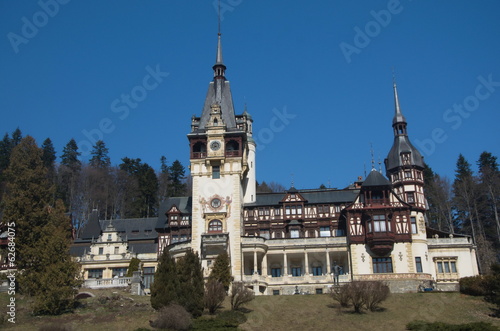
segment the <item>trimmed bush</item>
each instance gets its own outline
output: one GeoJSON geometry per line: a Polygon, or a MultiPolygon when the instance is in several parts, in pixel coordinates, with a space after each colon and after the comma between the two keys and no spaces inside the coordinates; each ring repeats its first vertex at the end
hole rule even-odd
{"type": "Polygon", "coordinates": [[[177,304],[171,304],[160,309],[156,320],[149,323],[153,327],[159,329],[182,330],[187,330],[192,326],[192,321],[191,314],[183,307],[177,304]]]}

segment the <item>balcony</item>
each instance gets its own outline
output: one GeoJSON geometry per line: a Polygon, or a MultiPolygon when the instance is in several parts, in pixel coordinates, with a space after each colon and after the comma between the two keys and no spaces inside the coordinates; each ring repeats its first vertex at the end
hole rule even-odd
{"type": "Polygon", "coordinates": [[[88,279],[84,281],[83,287],[85,288],[96,289],[113,288],[126,287],[131,284],[132,277],[123,277],[121,278],[99,279],[88,279]]]}
{"type": "Polygon", "coordinates": [[[395,234],[392,232],[369,232],[366,236],[367,243],[372,251],[379,256],[383,256],[389,254],[393,249],[395,241],[395,234]]]}

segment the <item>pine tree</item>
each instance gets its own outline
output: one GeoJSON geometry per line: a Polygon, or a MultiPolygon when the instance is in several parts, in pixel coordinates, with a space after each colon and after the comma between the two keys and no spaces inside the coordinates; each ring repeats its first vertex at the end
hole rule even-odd
{"type": "MultiPolygon", "coordinates": [[[[485,219],[490,220],[489,228],[495,232],[497,244],[500,244],[500,218],[499,214],[500,198],[500,175],[499,166],[497,162],[497,157],[486,151],[481,154],[477,163],[479,170],[481,185],[481,189],[484,194],[485,205],[481,210],[486,214],[485,219]]],[[[486,232],[490,233],[493,231],[488,231],[486,232]]]]}
{"type": "Polygon", "coordinates": [[[109,151],[105,144],[102,140],[98,140],[94,146],[93,145],[93,149],[91,152],[92,157],[90,160],[90,164],[93,168],[102,169],[107,169],[110,165],[111,163],[108,154],[109,151]]]}
{"type": "Polygon", "coordinates": [[[185,169],[181,162],[176,159],[168,169],[169,179],[169,197],[176,197],[185,195],[187,191],[186,183],[184,182],[185,178],[185,169]]]}
{"type": "Polygon", "coordinates": [[[179,279],[179,288],[178,303],[182,306],[195,317],[202,316],[204,305],[204,284],[203,273],[200,260],[198,254],[193,252],[192,250],[188,250],[184,256],[180,258],[177,264],[177,272],[179,279]]]}
{"type": "Polygon", "coordinates": [[[16,263],[18,270],[22,270],[17,278],[22,292],[34,298],[33,312],[43,314],[57,314],[71,308],[75,289],[79,282],[77,278],[79,271],[79,267],[71,258],[69,251],[71,236],[71,229],[70,220],[65,216],[63,202],[53,203],[53,188],[47,178],[47,171],[42,160],[42,150],[37,147],[35,140],[28,135],[13,149],[10,164],[6,173],[8,180],[6,196],[3,203],[3,218],[6,223],[15,224],[17,253],[16,258],[16,263]]]}
{"type": "Polygon", "coordinates": [[[72,138],[66,145],[63,149],[63,153],[61,157],[61,164],[69,168],[74,172],[76,172],[80,170],[81,166],[81,161],[78,159],[81,154],[82,153],[78,152],[78,147],[76,141],[72,138]]]}
{"type": "Polygon", "coordinates": [[[142,163],[140,158],[132,159],[126,157],[122,159],[122,164],[119,165],[120,169],[127,172],[129,175],[137,180],[138,190],[139,191],[131,193],[135,195],[135,199],[131,208],[132,212],[131,217],[148,217],[156,215],[157,207],[156,198],[158,190],[158,179],[153,168],[146,163],[142,163]]]}
{"type": "Polygon", "coordinates": [[[158,262],[158,267],[155,273],[153,284],[151,286],[151,304],[154,309],[157,310],[172,303],[178,303],[179,299],[178,297],[179,283],[175,261],[170,255],[169,250],[165,248],[158,262]]]}
{"type": "Polygon", "coordinates": [[[233,279],[232,274],[231,276],[230,261],[227,252],[223,252],[218,255],[214,262],[213,267],[210,274],[209,279],[213,279],[218,281],[222,283],[226,291],[229,291],[229,286],[233,279]]]}

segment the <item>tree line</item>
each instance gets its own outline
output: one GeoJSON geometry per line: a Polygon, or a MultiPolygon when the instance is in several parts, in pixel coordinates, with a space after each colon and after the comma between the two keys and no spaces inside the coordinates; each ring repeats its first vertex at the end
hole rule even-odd
{"type": "Polygon", "coordinates": [[[424,170],[424,178],[425,184],[424,189],[428,203],[428,223],[432,228],[453,234],[457,233],[471,236],[477,247],[478,262],[481,273],[488,273],[491,266],[499,260],[498,250],[500,246],[500,221],[499,217],[500,195],[500,172],[497,157],[486,151],[481,153],[476,163],[478,171],[474,172],[471,165],[461,153],[456,162],[455,176],[453,180],[435,173],[428,165],[424,170]]]}
{"type": "MultiPolygon", "coordinates": [[[[159,204],[168,197],[177,196],[184,196],[189,194],[189,187],[185,168],[178,159],[168,165],[166,156],[160,156],[160,171],[155,171],[152,166],[144,162],[139,158],[124,157],[118,165],[112,166],[108,149],[102,140],[97,141],[93,147],[88,162],[82,162],[76,141],[72,139],[64,146],[58,162],[55,150],[51,138],[46,138],[41,145],[41,160],[47,171],[47,178],[50,184],[54,186],[54,200],[61,199],[66,209],[71,215],[74,226],[77,230],[82,227],[93,209],[98,210],[100,219],[140,218],[157,216],[159,204]]],[[[0,201],[5,193],[6,178],[4,174],[10,163],[12,151],[22,140],[22,133],[19,128],[10,134],[6,133],[0,143],[0,201]]]]}

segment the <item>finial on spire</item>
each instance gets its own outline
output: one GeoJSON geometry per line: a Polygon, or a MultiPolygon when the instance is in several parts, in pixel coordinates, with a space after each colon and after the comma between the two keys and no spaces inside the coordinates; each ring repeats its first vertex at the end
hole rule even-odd
{"type": "Polygon", "coordinates": [[[394,97],[395,111],[395,115],[393,120],[393,124],[398,123],[406,122],[406,120],[401,111],[400,106],[397,89],[396,81],[395,77],[394,68],[393,70],[393,87],[394,97]]]}
{"type": "Polygon", "coordinates": [[[371,159],[371,163],[372,167],[371,170],[373,171],[375,168],[375,164],[374,155],[373,146],[374,145],[370,144],[371,159]]]}
{"type": "Polygon", "coordinates": [[[218,36],[222,35],[221,34],[221,1],[219,0],[218,3],[218,36]]]}

